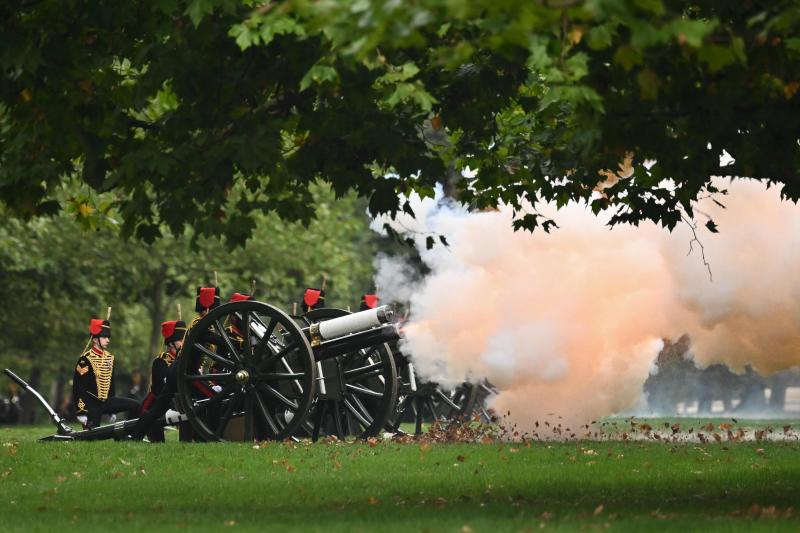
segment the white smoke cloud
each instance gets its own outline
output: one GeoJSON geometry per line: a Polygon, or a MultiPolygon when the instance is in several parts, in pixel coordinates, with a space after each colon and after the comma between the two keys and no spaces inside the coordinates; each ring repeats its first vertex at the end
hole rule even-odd
{"type": "MultiPolygon", "coordinates": [[[[494,404],[524,427],[552,412],[563,416],[568,424],[577,424],[634,406],[664,338],[689,333],[694,341],[693,351],[700,364],[723,362],[738,368],[749,362],[762,372],[774,371],[800,363],[800,275],[796,274],[800,258],[800,207],[780,201],[778,192],[757,182],[741,180],[727,184],[726,210],[709,201],[697,207],[714,218],[721,234],[700,233],[705,253],[713,268],[713,283],[695,242],[693,254],[686,255],[693,233],[684,225],[671,234],[653,225],[606,227],[607,213],[596,217],[583,205],[571,204],[556,212],[553,206],[542,207],[555,214],[560,228],[549,234],[512,231],[512,209],[503,206],[498,211],[469,213],[461,206],[442,202],[440,192],[435,199],[409,198],[417,217],[400,216],[389,224],[412,235],[431,274],[416,283],[409,281],[408,268],[387,258],[378,259],[376,281],[381,299],[410,302],[411,314],[403,347],[424,377],[448,385],[486,377],[501,391],[494,404]],[[430,234],[446,236],[450,246],[424,247],[430,234]]],[[[377,231],[385,219],[373,223],[377,231]]]]}

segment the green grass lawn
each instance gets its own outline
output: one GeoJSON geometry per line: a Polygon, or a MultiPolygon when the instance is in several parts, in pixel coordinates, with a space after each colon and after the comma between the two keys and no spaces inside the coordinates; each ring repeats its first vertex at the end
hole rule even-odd
{"type": "Polygon", "coordinates": [[[416,531],[520,531],[546,529],[579,530],[606,529],[629,531],[662,530],[674,531],[752,529],[796,532],[800,526],[800,446],[795,442],[753,442],[698,445],[657,442],[588,442],[513,444],[399,444],[385,441],[374,444],[266,444],[258,448],[244,444],[182,444],[172,441],[162,445],[113,442],[40,443],[35,440],[51,431],[49,427],[0,428],[0,531],[109,530],[176,530],[205,527],[215,530],[416,531]]]}

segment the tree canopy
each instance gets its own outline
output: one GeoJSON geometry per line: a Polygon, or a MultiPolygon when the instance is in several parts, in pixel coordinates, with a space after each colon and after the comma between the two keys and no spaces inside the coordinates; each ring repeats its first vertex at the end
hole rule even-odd
{"type": "MultiPolygon", "coordinates": [[[[152,242],[167,228],[179,235],[188,225],[200,235],[226,235],[230,243],[242,243],[252,234],[258,210],[308,222],[316,210],[309,188],[318,178],[329,182],[338,196],[351,190],[368,199],[373,214],[409,209],[401,198],[412,190],[430,196],[436,182],[444,182],[462,200],[480,209],[507,202],[520,210],[519,228],[552,225],[528,205],[541,201],[589,201],[595,209],[614,208],[612,223],[654,220],[671,229],[684,216],[693,217],[692,202],[700,196],[719,193],[709,179],[714,174],[746,176],[781,184],[786,198],[799,199],[800,2],[793,0],[727,2],[720,0],[419,0],[411,3],[376,0],[161,0],[154,2],[62,0],[11,0],[3,2],[0,46],[0,198],[10,213],[23,217],[52,213],[64,206],[57,201],[63,181],[76,177],[111,198],[106,208],[120,210],[124,232],[152,242]],[[719,156],[725,149],[735,161],[720,170],[719,156]],[[460,168],[477,170],[475,177],[459,180],[460,168]]],[[[103,209],[73,198],[66,202],[78,218],[103,217],[103,209]]]]}

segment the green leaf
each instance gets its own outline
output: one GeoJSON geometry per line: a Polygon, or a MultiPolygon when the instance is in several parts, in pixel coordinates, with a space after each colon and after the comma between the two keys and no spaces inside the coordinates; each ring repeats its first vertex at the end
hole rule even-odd
{"type": "Polygon", "coordinates": [[[657,15],[663,15],[665,11],[664,6],[661,0],[635,0],[635,4],[641,9],[650,13],[657,15]]]}
{"type": "Polygon", "coordinates": [[[626,45],[618,48],[614,55],[614,62],[622,66],[626,71],[630,71],[635,66],[642,63],[642,56],[640,51],[628,45],[626,45]]]}
{"type": "Polygon", "coordinates": [[[588,32],[587,37],[587,43],[590,48],[597,51],[606,49],[610,47],[613,41],[613,35],[608,26],[609,25],[602,25],[591,28],[588,32]]]}
{"type": "Polygon", "coordinates": [[[335,83],[339,78],[337,71],[332,67],[325,65],[313,65],[303,77],[300,82],[300,92],[304,91],[313,84],[322,84],[326,82],[335,83]]]}
{"type": "Polygon", "coordinates": [[[213,12],[216,2],[213,0],[191,0],[186,8],[185,12],[190,18],[195,28],[199,26],[205,16],[209,15],[213,12]]]}
{"type": "Polygon", "coordinates": [[[264,46],[272,42],[276,36],[293,34],[301,37],[306,35],[305,28],[292,17],[275,15],[264,20],[261,26],[259,34],[264,46]]]}
{"type": "Polygon", "coordinates": [[[681,19],[673,22],[671,28],[673,33],[679,42],[684,43],[694,48],[699,48],[702,44],[705,37],[713,31],[718,23],[716,20],[703,20],[681,19]]]}
{"type": "Polygon", "coordinates": [[[700,48],[697,53],[700,60],[709,65],[709,67],[712,72],[716,72],[735,62],[736,58],[732,49],[730,48],[714,44],[710,45],[706,45],[700,48]]]}

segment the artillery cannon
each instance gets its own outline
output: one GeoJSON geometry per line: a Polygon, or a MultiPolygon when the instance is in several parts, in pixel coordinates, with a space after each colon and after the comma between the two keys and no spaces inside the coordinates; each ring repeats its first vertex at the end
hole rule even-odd
{"type": "MultiPolygon", "coordinates": [[[[190,422],[198,439],[205,441],[223,441],[233,420],[242,425],[241,439],[251,441],[255,438],[281,440],[302,434],[317,396],[317,388],[326,384],[325,361],[383,345],[399,338],[391,308],[386,306],[318,321],[298,321],[272,305],[256,301],[240,301],[219,306],[197,321],[187,333],[181,355],[177,360],[177,400],[182,414],[169,414],[160,420],[160,425],[168,425],[184,419],[190,422]],[[240,341],[224,326],[229,318],[235,316],[244,325],[243,337],[240,341]],[[212,333],[221,345],[213,346],[204,342],[207,331],[212,333]]],[[[74,431],[60,418],[39,393],[7,368],[6,374],[35,397],[45,407],[58,430],[56,434],[41,440],[99,440],[125,437],[136,423],[136,418],[83,431],[74,431]]],[[[373,378],[380,366],[344,368],[344,376],[373,378]]],[[[388,390],[392,404],[395,398],[388,390]]]]}
{"type": "MultiPolygon", "coordinates": [[[[342,440],[350,436],[364,439],[376,436],[382,432],[395,407],[398,385],[394,356],[387,342],[318,361],[318,385],[317,396],[306,424],[298,431],[298,436],[309,436],[316,441],[322,434],[333,435],[342,440]]],[[[349,311],[332,308],[319,308],[306,313],[302,318],[309,326],[349,315],[349,311]]]]}

